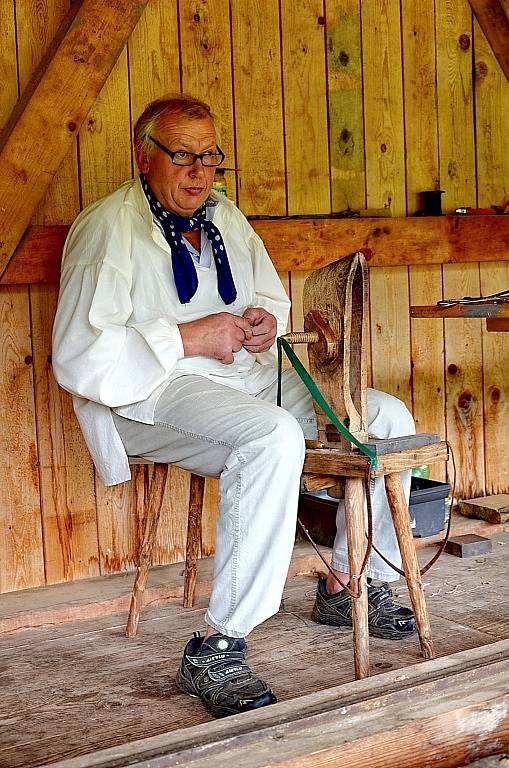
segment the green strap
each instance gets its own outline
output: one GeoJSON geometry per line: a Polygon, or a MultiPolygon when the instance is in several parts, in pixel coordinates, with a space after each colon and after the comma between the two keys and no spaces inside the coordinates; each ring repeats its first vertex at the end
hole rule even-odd
{"type": "Polygon", "coordinates": [[[312,397],[330,420],[343,436],[357,447],[363,453],[371,459],[373,469],[378,469],[378,461],[376,452],[364,444],[360,443],[357,439],[336,416],[323,395],[308,372],[302,364],[289,343],[282,337],[277,337],[278,361],[278,380],[277,405],[281,405],[282,356],[282,350],[284,350],[293,367],[305,385],[312,397]]]}

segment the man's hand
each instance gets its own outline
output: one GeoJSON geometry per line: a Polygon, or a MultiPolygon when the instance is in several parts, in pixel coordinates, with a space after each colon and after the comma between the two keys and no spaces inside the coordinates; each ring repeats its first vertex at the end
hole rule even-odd
{"type": "Polygon", "coordinates": [[[249,320],[226,312],[222,312],[186,323],[178,324],[184,348],[185,357],[200,355],[217,359],[226,364],[231,364],[234,360],[233,353],[239,351],[242,347],[252,336],[252,328],[249,320]]]}
{"type": "Polygon", "coordinates": [[[254,354],[267,351],[273,344],[275,340],[277,332],[277,322],[275,317],[262,307],[249,307],[244,313],[243,318],[249,321],[251,325],[252,334],[251,338],[246,336],[243,346],[247,351],[254,354]]]}

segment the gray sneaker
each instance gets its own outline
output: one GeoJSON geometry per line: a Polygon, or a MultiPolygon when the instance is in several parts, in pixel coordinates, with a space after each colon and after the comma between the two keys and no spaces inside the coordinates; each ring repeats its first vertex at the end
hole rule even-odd
{"type": "Polygon", "coordinates": [[[200,698],[207,709],[216,717],[222,717],[259,708],[277,702],[276,696],[265,682],[256,677],[246,662],[246,644],[243,638],[233,638],[217,633],[205,640],[197,632],[187,644],[176,680],[178,688],[190,695],[200,698]]]}
{"type": "MultiPolygon", "coordinates": [[[[368,585],[368,619],[369,635],[380,638],[396,640],[408,637],[416,631],[416,625],[415,618],[411,609],[397,604],[392,600],[392,592],[385,583],[380,586],[368,585]]],[[[326,589],[326,578],[321,578],[318,583],[315,602],[312,613],[313,621],[323,624],[337,626],[352,627],[352,611],[350,595],[345,590],[333,595],[329,594],[326,589]]]]}

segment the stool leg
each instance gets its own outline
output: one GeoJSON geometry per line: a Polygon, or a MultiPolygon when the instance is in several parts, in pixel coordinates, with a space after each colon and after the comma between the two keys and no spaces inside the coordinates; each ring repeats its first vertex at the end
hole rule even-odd
{"type": "Polygon", "coordinates": [[[186,550],[186,559],[184,579],[184,598],[183,605],[187,608],[193,607],[197,573],[197,563],[199,551],[201,547],[201,534],[202,512],[205,478],[191,473],[188,519],[186,550]]]}
{"type": "Polygon", "coordinates": [[[422,654],[425,659],[433,659],[434,653],[430,624],[422,584],[417,557],[412,534],[409,513],[399,473],[392,473],[385,476],[385,483],[388,501],[392,516],[402,558],[405,575],[418,630],[422,654]]]}
{"type": "MultiPolygon", "coordinates": [[[[363,478],[347,478],[345,485],[345,513],[349,558],[350,575],[359,574],[361,567],[366,545],[365,530],[364,499],[363,478]]],[[[357,680],[369,676],[369,642],[368,619],[368,605],[366,575],[365,570],[360,579],[352,579],[352,586],[360,588],[360,597],[352,599],[352,612],[355,676],[357,680]]]]}
{"type": "Polygon", "coordinates": [[[126,636],[131,637],[137,634],[139,618],[143,600],[143,595],[151,561],[151,557],[162,505],[168,470],[168,464],[156,463],[153,469],[153,474],[148,493],[148,501],[144,520],[142,538],[139,554],[137,572],[133,587],[129,615],[126,630],[126,636]]]}

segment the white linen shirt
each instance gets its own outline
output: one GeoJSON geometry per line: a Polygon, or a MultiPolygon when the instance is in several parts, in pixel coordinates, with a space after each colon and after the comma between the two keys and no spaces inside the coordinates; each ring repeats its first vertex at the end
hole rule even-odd
{"type": "Polygon", "coordinates": [[[193,373],[254,395],[271,384],[277,376],[275,346],[265,354],[253,355],[242,348],[230,366],[205,356],[185,357],[178,324],[224,311],[240,315],[250,306],[262,306],[276,317],[278,336],[286,331],[290,302],[261,240],[236,206],[222,195],[212,193],[216,204],[213,220],[223,237],[237,291],[234,304],[225,305],[218,293],[214,260],[206,267],[196,264],[199,284],[196,294],[188,304],[181,304],[176,293],[171,265],[170,249],[158,224],[154,220],[138,178],[127,182],[111,194],[86,208],[78,217],[71,228],[64,247],[59,299],[53,330],[53,370],[58,383],[73,395],[73,404],[86,442],[100,476],[107,486],[130,480],[130,470],[125,450],[114,425],[111,410],[124,417],[149,424],[153,424],[155,407],[160,395],[175,377],[193,373]]]}

